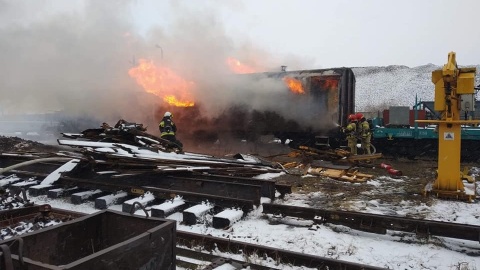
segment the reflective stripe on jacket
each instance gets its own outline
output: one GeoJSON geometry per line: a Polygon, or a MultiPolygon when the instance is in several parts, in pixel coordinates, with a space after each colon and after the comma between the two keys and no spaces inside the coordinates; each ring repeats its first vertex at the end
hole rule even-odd
{"type": "Polygon", "coordinates": [[[363,121],[361,125],[362,127],[362,131],[361,135],[364,137],[368,136],[369,134],[370,136],[370,126],[368,122],[367,121],[363,121]]]}
{"type": "Polygon", "coordinates": [[[355,136],[356,130],[356,123],[353,122],[348,124],[345,130],[347,137],[350,137],[355,136]]]}
{"type": "Polygon", "coordinates": [[[161,133],[161,136],[170,135],[175,135],[176,129],[176,127],[173,121],[169,118],[163,118],[159,125],[159,129],[161,133]]]}

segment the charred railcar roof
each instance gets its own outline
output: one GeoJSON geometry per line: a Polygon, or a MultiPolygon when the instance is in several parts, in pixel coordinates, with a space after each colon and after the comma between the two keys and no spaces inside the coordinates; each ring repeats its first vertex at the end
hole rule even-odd
{"type": "Polygon", "coordinates": [[[355,112],[355,76],[351,68],[343,67],[338,68],[320,69],[302,70],[290,71],[268,72],[258,73],[242,74],[245,76],[250,76],[256,78],[276,78],[280,79],[286,76],[297,78],[304,78],[320,76],[324,76],[330,79],[337,77],[339,81],[338,98],[338,123],[342,126],[346,124],[348,115],[355,112]]]}
{"type": "Polygon", "coordinates": [[[299,77],[320,76],[343,76],[347,75],[352,77],[355,82],[355,77],[351,68],[341,67],[339,68],[319,69],[301,70],[289,71],[269,72],[253,73],[247,74],[243,74],[245,75],[263,77],[261,76],[270,77],[276,77],[281,78],[285,76],[299,77]]]}

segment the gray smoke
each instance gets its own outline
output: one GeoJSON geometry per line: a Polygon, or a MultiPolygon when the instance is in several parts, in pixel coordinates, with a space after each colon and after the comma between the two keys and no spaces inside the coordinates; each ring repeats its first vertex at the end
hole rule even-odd
{"type": "Polygon", "coordinates": [[[277,80],[268,79],[247,82],[238,80],[226,66],[227,57],[234,57],[262,71],[279,71],[281,65],[287,65],[290,70],[310,68],[312,62],[290,55],[282,56],[274,55],[256,46],[254,41],[240,37],[235,33],[227,33],[219,16],[220,9],[216,5],[241,12],[241,6],[237,3],[230,6],[222,1],[208,1],[202,10],[190,8],[190,2],[171,1],[171,20],[168,24],[154,26],[144,35],[135,27],[132,9],[139,2],[126,0],[82,1],[28,0],[20,1],[0,0],[0,95],[0,114],[60,112],[70,116],[91,115],[102,121],[113,123],[120,118],[133,121],[155,123],[159,117],[159,107],[163,106],[162,99],[146,92],[128,74],[128,70],[137,64],[140,58],[152,60],[156,65],[170,68],[185,79],[194,83],[193,96],[202,109],[201,113],[211,118],[235,104],[247,104],[251,109],[276,111],[285,117],[300,117],[304,108],[288,106],[289,98],[285,85],[277,80]],[[276,95],[278,100],[271,98],[276,95]]]}

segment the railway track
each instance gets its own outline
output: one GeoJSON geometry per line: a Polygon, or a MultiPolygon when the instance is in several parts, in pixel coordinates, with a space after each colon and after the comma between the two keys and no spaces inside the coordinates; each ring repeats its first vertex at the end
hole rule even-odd
{"type": "MultiPolygon", "coordinates": [[[[139,205],[150,209],[150,215],[157,217],[163,217],[172,212],[164,211],[155,211],[154,203],[158,204],[169,200],[173,197],[179,195],[186,198],[187,203],[171,211],[183,211],[194,205],[199,204],[207,200],[216,205],[210,211],[219,214],[224,208],[233,207],[240,207],[243,211],[243,215],[254,207],[260,205],[255,200],[237,197],[227,194],[220,196],[206,193],[192,192],[190,188],[200,187],[206,183],[215,183],[221,186],[228,185],[218,179],[228,179],[230,183],[237,178],[221,176],[212,176],[210,181],[201,178],[211,178],[203,176],[198,179],[187,177],[172,177],[168,176],[161,186],[153,184],[145,186],[149,183],[153,183],[151,179],[145,180],[139,180],[137,184],[146,184],[144,185],[131,185],[132,179],[128,178],[123,180],[115,179],[107,181],[100,179],[91,180],[85,179],[77,179],[66,177],[60,177],[56,186],[50,188],[55,189],[62,185],[66,191],[70,187],[78,187],[74,189],[77,193],[86,190],[99,189],[103,191],[102,195],[113,192],[128,191],[124,201],[139,198],[140,194],[150,193],[154,195],[154,199],[149,204],[139,205]],[[177,179],[181,185],[185,186],[186,190],[171,189],[177,179]],[[166,189],[164,184],[171,185],[166,189]]],[[[263,203],[263,213],[276,215],[296,217],[314,221],[318,223],[329,223],[347,226],[355,229],[380,234],[384,234],[389,230],[411,233],[421,236],[439,236],[474,241],[480,241],[480,226],[469,225],[391,216],[380,215],[356,212],[328,210],[268,203],[263,203]]],[[[258,194],[265,195],[269,192],[262,193],[260,183],[253,181],[258,185],[252,185],[235,183],[230,189],[242,187],[244,192],[250,192],[254,191],[258,194]]],[[[107,203],[97,203],[101,197],[73,201],[76,193],[65,193],[61,196],[70,196],[72,203],[78,204],[87,200],[95,199],[95,205],[100,209],[107,208],[107,203]]],[[[203,217],[199,216],[188,217],[188,210],[184,216],[186,224],[193,224],[203,217]]],[[[224,228],[233,224],[227,220],[218,220],[211,223],[216,224],[216,228],[224,228]]],[[[45,174],[22,171],[16,171],[20,174],[32,176],[45,177],[45,174]]],[[[127,207],[123,206],[124,212],[132,212],[132,206],[127,207]]],[[[38,193],[33,195],[48,194],[47,190],[43,190],[47,193],[38,193]]],[[[248,180],[239,179],[240,183],[248,180]]],[[[229,191],[229,187],[222,190],[229,191]]],[[[134,211],[138,208],[133,205],[134,211]]],[[[267,181],[270,185],[274,182],[267,181]]],[[[275,185],[269,188],[275,189],[275,185]]]]}
{"type": "MultiPolygon", "coordinates": [[[[272,258],[280,264],[290,265],[294,267],[308,267],[320,269],[381,269],[381,268],[327,258],[292,252],[238,241],[180,231],[177,231],[177,265],[184,268],[209,269],[214,269],[223,265],[232,265],[238,269],[249,267],[253,269],[276,269],[256,263],[234,260],[230,256],[210,255],[214,251],[220,251],[226,253],[241,254],[245,257],[255,254],[256,257],[272,258]]],[[[301,207],[285,206],[267,203],[263,203],[263,213],[304,218],[322,223],[328,223],[344,225],[360,230],[378,233],[385,233],[388,229],[413,233],[423,236],[434,235],[475,241],[479,240],[480,227],[476,226],[410,219],[352,212],[332,211],[301,207]]],[[[23,217],[17,215],[12,221],[19,222],[23,217]]]]}
{"type": "MultiPolygon", "coordinates": [[[[254,270],[281,269],[281,265],[287,265],[291,267],[306,267],[318,269],[375,270],[383,268],[365,265],[346,261],[338,260],[275,248],[216,237],[176,230],[176,247],[175,251],[176,261],[176,266],[188,269],[201,269],[205,270],[214,269],[223,269],[227,264],[232,269],[250,269],[254,270]],[[240,253],[245,260],[234,259],[230,258],[240,253]],[[274,262],[279,268],[267,266],[269,260],[274,262]],[[248,261],[253,255],[257,259],[248,261]]],[[[17,224],[34,223],[33,218],[40,214],[38,206],[2,211],[0,211],[0,223],[2,227],[9,226],[13,227],[17,224]]],[[[56,218],[60,218],[68,216],[70,220],[86,216],[86,214],[58,209],[52,208],[51,212],[56,218]]],[[[42,243],[48,249],[48,243],[42,243]]]]}
{"type": "MultiPolygon", "coordinates": [[[[122,207],[126,213],[147,206],[151,215],[162,218],[173,211],[183,211],[206,201],[210,202],[213,206],[208,211],[218,214],[226,208],[233,208],[242,209],[242,217],[249,211],[260,205],[260,198],[265,197],[273,201],[275,197],[275,191],[281,190],[283,194],[291,192],[290,186],[276,185],[274,181],[221,175],[209,175],[194,173],[188,173],[177,175],[167,175],[147,173],[138,174],[112,178],[104,175],[88,176],[90,179],[61,176],[54,185],[39,189],[31,188],[37,186],[39,181],[33,181],[28,185],[15,186],[15,183],[7,186],[18,194],[22,190],[28,189],[30,196],[46,195],[51,198],[64,197],[70,197],[72,204],[78,204],[88,200],[95,200],[95,208],[102,209],[109,207],[108,202],[102,201],[102,197],[110,194],[123,192],[125,196],[113,202],[118,203],[127,202],[127,206],[122,207]],[[170,201],[176,196],[181,196],[185,199],[185,203],[178,207],[157,212],[154,206],[170,201]],[[152,200],[132,206],[135,198],[139,198],[148,193],[154,195],[152,200]],[[90,196],[76,195],[93,190],[101,190],[90,196]],[[50,192],[53,190],[60,190],[63,192],[50,192]]],[[[267,203],[263,203],[263,213],[276,215],[296,217],[314,221],[318,223],[329,223],[343,225],[359,230],[381,234],[385,234],[389,230],[406,232],[421,235],[446,237],[474,241],[480,241],[480,226],[468,225],[435,221],[344,211],[337,211],[267,203]]],[[[22,176],[44,178],[49,175],[45,173],[17,170],[13,173],[22,176]]],[[[227,220],[214,222],[219,226],[227,227],[233,224],[227,220]]],[[[186,219],[191,225],[203,217],[194,216],[186,219]]]]}
{"type": "MultiPolygon", "coordinates": [[[[172,174],[147,169],[142,167],[137,170],[111,173],[104,168],[100,172],[87,173],[84,168],[71,174],[61,176],[53,185],[42,188],[34,188],[41,181],[32,181],[32,185],[18,185],[10,184],[7,188],[16,192],[27,190],[30,196],[44,195],[51,198],[61,197],[65,200],[69,199],[72,205],[93,200],[98,210],[109,207],[109,202],[98,203],[102,198],[116,194],[124,195],[113,203],[122,205],[122,211],[132,213],[139,209],[146,210],[146,216],[163,218],[174,212],[183,213],[183,223],[188,225],[204,219],[205,212],[194,211],[190,209],[207,201],[212,205],[207,211],[214,214],[213,220],[207,224],[219,229],[231,226],[235,222],[219,215],[228,208],[241,209],[240,216],[245,216],[247,212],[261,205],[260,197],[275,199],[275,192],[287,193],[291,190],[289,186],[276,185],[274,181],[226,175],[216,175],[188,171],[172,174]],[[168,209],[157,206],[168,204],[176,196],[183,197],[184,203],[168,209]],[[143,202],[143,198],[151,194],[151,199],[143,202]],[[93,193],[96,189],[100,192],[93,193]]],[[[353,212],[336,211],[263,203],[263,213],[276,215],[297,217],[314,221],[318,223],[329,223],[342,225],[364,231],[384,234],[389,230],[393,230],[412,233],[422,236],[441,236],[480,242],[480,226],[476,226],[378,215],[353,212]]],[[[236,265],[240,267],[248,266],[252,269],[271,269],[273,268],[220,256],[214,256],[210,254],[215,249],[223,252],[248,254],[261,254],[266,257],[273,258],[284,264],[322,269],[382,269],[369,266],[272,248],[208,236],[178,231],[177,235],[179,255],[179,264],[194,266],[192,261],[180,259],[185,254],[198,261],[197,266],[208,264],[204,269],[213,269],[224,264],[236,265]]],[[[16,170],[12,172],[19,176],[44,179],[61,163],[49,162],[48,170],[39,165],[30,170],[16,170]]]]}
{"type": "MultiPolygon", "coordinates": [[[[115,203],[123,203],[126,213],[139,205],[132,206],[132,200],[138,199],[142,207],[164,204],[173,198],[180,196],[185,202],[175,210],[184,210],[207,201],[212,206],[210,212],[219,213],[222,209],[229,208],[241,209],[244,214],[260,205],[261,198],[265,197],[273,200],[277,191],[283,195],[291,191],[291,186],[276,185],[274,180],[252,178],[251,175],[279,171],[269,166],[262,165],[264,162],[240,154],[234,159],[223,159],[197,154],[178,156],[166,156],[126,145],[104,143],[99,146],[108,146],[129,152],[135,151],[140,155],[147,155],[142,158],[136,158],[130,154],[118,156],[111,154],[86,150],[81,152],[49,153],[40,153],[0,154],[0,167],[11,168],[14,174],[26,177],[34,177],[43,181],[32,180],[28,182],[14,183],[7,182],[5,186],[17,193],[21,190],[28,190],[31,196],[47,195],[52,198],[70,196],[72,203],[79,204],[86,200],[95,200],[96,208],[102,209],[108,207],[108,203],[103,196],[121,193],[126,196],[115,196],[115,203]],[[70,157],[70,168],[62,173],[57,170],[67,165],[64,156],[70,157]],[[58,161],[50,156],[61,156],[58,161]],[[143,200],[147,193],[151,199],[143,200]],[[24,166],[19,168],[19,163],[24,166]]],[[[152,211],[152,214],[162,214],[162,211],[152,211]]]]}
{"type": "Polygon", "coordinates": [[[237,241],[234,240],[187,232],[177,231],[177,245],[193,248],[201,246],[203,250],[210,252],[215,250],[247,256],[254,255],[258,257],[271,258],[280,264],[290,265],[300,267],[306,267],[318,269],[343,269],[348,270],[359,269],[385,269],[380,267],[371,266],[340,260],[333,259],[280,249],[237,241]]]}
{"type": "MultiPolygon", "coordinates": [[[[102,175],[96,178],[91,179],[75,178],[62,176],[52,185],[41,185],[39,181],[31,180],[27,182],[20,179],[4,186],[16,194],[24,190],[28,190],[29,197],[46,195],[50,199],[61,198],[69,199],[72,204],[78,204],[88,201],[95,201],[95,208],[104,209],[113,204],[122,204],[123,212],[131,212],[141,208],[148,209],[151,216],[163,218],[174,212],[183,212],[185,224],[194,224],[199,220],[203,220],[203,215],[214,213],[213,225],[223,227],[230,226],[233,222],[221,217],[222,210],[237,209],[242,216],[260,205],[261,197],[274,199],[276,189],[288,191],[290,187],[283,185],[276,186],[274,181],[222,176],[209,176],[203,175],[197,178],[193,176],[175,176],[147,174],[138,174],[133,176],[117,177],[110,178],[102,175]],[[204,212],[199,213],[190,209],[198,205],[204,205],[207,201],[209,206],[204,212]],[[172,206],[171,202],[178,197],[182,197],[182,204],[172,206]],[[115,200],[107,199],[119,194],[115,200]]],[[[36,177],[42,179],[46,178],[49,174],[43,173],[15,170],[15,175],[26,177],[36,177]]]]}
{"type": "Polygon", "coordinates": [[[427,220],[422,220],[410,218],[363,213],[357,212],[328,210],[313,208],[267,203],[263,203],[263,213],[266,214],[295,217],[314,221],[318,223],[329,223],[339,225],[343,225],[355,229],[380,234],[386,234],[388,229],[389,230],[413,233],[420,236],[436,236],[453,238],[480,242],[480,226],[427,220]]]}

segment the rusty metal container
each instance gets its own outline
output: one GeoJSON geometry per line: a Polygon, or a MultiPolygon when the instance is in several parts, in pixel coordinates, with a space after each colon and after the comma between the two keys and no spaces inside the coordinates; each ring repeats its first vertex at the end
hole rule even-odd
{"type": "Polygon", "coordinates": [[[14,267],[20,269],[22,260],[18,254],[22,254],[23,262],[25,269],[33,270],[56,269],[162,269],[175,269],[175,259],[176,225],[175,221],[156,218],[149,218],[127,214],[110,210],[105,210],[51,227],[0,242],[0,246],[5,245],[9,246],[14,267]],[[23,248],[19,249],[19,238],[23,238],[23,248]]]}

